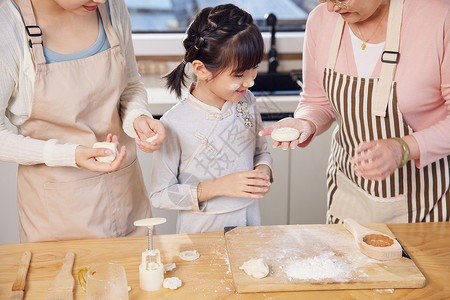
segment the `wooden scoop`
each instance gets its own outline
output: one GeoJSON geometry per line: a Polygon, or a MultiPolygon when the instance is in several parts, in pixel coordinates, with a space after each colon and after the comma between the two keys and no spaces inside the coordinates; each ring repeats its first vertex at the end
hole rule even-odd
{"type": "Polygon", "coordinates": [[[378,231],[372,230],[363,226],[362,226],[352,219],[344,219],[344,227],[354,236],[356,244],[360,251],[367,256],[379,260],[391,260],[403,257],[402,256],[402,249],[398,241],[387,235],[378,231]]]}

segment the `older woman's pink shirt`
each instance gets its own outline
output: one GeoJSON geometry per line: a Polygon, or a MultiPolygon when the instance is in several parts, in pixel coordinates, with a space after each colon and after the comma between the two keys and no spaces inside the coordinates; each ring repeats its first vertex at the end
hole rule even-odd
{"type": "MultiPolygon", "coordinates": [[[[400,58],[394,78],[397,84],[398,104],[406,122],[414,131],[413,135],[417,140],[420,150],[420,159],[416,161],[416,167],[422,167],[450,154],[450,1],[444,0],[405,0],[400,41],[400,58]]],[[[294,114],[295,118],[302,118],[310,120],[317,126],[317,135],[328,129],[335,118],[334,112],[325,94],[323,87],[323,73],[328,58],[331,39],[337,19],[339,14],[327,12],[326,5],[319,5],[309,16],[303,53],[303,79],[304,87],[299,104],[294,114]]],[[[345,27],[335,68],[336,72],[354,76],[358,76],[354,60],[349,28],[345,27]]],[[[379,60],[371,78],[379,78],[381,65],[379,60]]]]}

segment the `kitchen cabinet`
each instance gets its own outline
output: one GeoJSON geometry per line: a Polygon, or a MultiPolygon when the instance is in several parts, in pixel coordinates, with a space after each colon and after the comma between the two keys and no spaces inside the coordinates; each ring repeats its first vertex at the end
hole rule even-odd
{"type": "Polygon", "coordinates": [[[321,224],[326,223],[327,198],[326,170],[327,170],[331,141],[331,136],[335,126],[331,126],[328,130],[321,135],[316,137],[307,148],[299,148],[292,152],[290,160],[291,165],[289,182],[290,186],[289,191],[289,209],[288,224],[321,224]]]}

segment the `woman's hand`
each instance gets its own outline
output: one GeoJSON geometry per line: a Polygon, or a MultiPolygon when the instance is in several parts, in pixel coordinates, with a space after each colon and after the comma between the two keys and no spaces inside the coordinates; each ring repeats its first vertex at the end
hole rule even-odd
{"type": "Polygon", "coordinates": [[[383,180],[392,174],[398,167],[402,161],[403,157],[403,149],[400,143],[392,139],[386,139],[382,140],[378,140],[361,143],[355,150],[356,153],[352,160],[353,167],[356,175],[363,177],[370,180],[383,180]]]}
{"type": "Polygon", "coordinates": [[[203,182],[199,183],[197,191],[198,195],[198,201],[201,202],[205,201],[217,196],[224,196],[238,198],[262,199],[264,195],[270,191],[270,176],[259,170],[252,170],[250,171],[246,171],[234,173],[221,177],[203,182]]]}
{"type": "MultiPolygon", "coordinates": [[[[81,145],[76,148],[75,153],[75,159],[77,166],[87,169],[94,172],[111,172],[119,170],[123,163],[125,159],[126,155],[126,150],[125,145],[121,147],[119,152],[113,162],[109,163],[102,163],[96,160],[95,157],[100,156],[107,156],[111,154],[111,150],[104,148],[93,148],[82,146],[81,145]]],[[[119,142],[117,136],[110,134],[108,134],[106,142],[114,142],[119,150],[119,142]]]]}
{"type": "Polygon", "coordinates": [[[265,128],[259,132],[260,137],[261,136],[271,135],[272,131],[278,128],[287,127],[294,128],[299,130],[300,134],[298,139],[290,142],[285,142],[273,141],[272,146],[275,148],[281,145],[282,150],[287,150],[288,148],[295,149],[298,145],[302,146],[303,143],[313,136],[316,130],[315,125],[310,121],[303,119],[298,119],[288,117],[290,118],[285,118],[270,126],[265,128]]]}
{"type": "Polygon", "coordinates": [[[158,120],[149,117],[145,115],[142,115],[134,120],[133,125],[136,132],[140,140],[136,140],[136,144],[141,150],[145,152],[150,153],[161,148],[164,141],[166,137],[164,127],[162,122],[158,120]],[[152,141],[147,143],[147,139],[152,137],[156,135],[159,135],[152,141]]]}

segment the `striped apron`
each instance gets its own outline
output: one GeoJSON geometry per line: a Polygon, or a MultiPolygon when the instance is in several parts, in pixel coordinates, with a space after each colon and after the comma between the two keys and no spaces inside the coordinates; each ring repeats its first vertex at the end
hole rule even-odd
{"type": "MultiPolygon", "coordinates": [[[[449,171],[450,155],[420,169],[415,167],[413,161],[409,161],[403,168],[398,169],[385,180],[370,180],[357,176],[352,167],[351,160],[355,153],[355,149],[361,142],[410,135],[413,131],[404,120],[397,103],[396,83],[392,81],[396,67],[388,66],[392,72],[388,75],[387,85],[383,69],[387,64],[383,63],[379,79],[353,77],[335,72],[334,69],[344,24],[343,18],[339,18],[330,50],[330,56],[324,74],[324,89],[335,112],[338,125],[333,133],[329,163],[327,171],[328,201],[327,223],[338,223],[347,218],[352,218],[359,222],[366,223],[376,222],[391,223],[449,221],[450,209],[450,176],[449,171]],[[385,94],[381,91],[383,83],[388,88],[385,94]],[[378,113],[380,107],[384,108],[378,113]]],[[[390,7],[386,43],[386,49],[397,51],[400,31],[402,1],[393,0],[390,7]],[[400,14],[396,14],[393,7],[397,4],[397,11],[400,1],[400,14]],[[398,31],[389,29],[397,24],[398,31]]]]}

